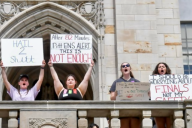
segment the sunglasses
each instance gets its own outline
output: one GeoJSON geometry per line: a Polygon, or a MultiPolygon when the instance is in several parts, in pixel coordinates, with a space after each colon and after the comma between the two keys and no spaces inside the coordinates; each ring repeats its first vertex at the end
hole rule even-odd
{"type": "Polygon", "coordinates": [[[120,66],[123,68],[128,67],[130,67],[130,65],[128,64],[120,66]]]}

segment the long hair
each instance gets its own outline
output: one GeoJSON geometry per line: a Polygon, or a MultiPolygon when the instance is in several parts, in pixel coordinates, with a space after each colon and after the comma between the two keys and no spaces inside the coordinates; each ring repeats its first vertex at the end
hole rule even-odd
{"type": "Polygon", "coordinates": [[[163,62],[159,62],[156,66],[152,74],[152,75],[159,74],[158,69],[158,68],[160,64],[164,64],[166,68],[166,73],[164,74],[171,74],[171,70],[167,64],[163,62]]]}
{"type": "MultiPolygon", "coordinates": [[[[131,65],[127,62],[123,62],[123,63],[122,62],[120,66],[120,70],[122,73],[121,68],[122,70],[122,64],[124,63],[126,63],[130,65],[130,69],[131,67],[131,65]]],[[[134,76],[132,72],[133,71],[130,71],[130,75],[133,79],[134,77],[134,76]]],[[[123,76],[123,74],[122,74],[120,78],[124,77],[123,76]]]]}
{"type": "Polygon", "coordinates": [[[76,75],[70,74],[68,75],[67,76],[65,81],[66,89],[67,87],[66,82],[67,80],[70,76],[73,77],[76,82],[75,87],[73,88],[77,88],[77,84],[78,86],[77,81],[77,80],[75,76],[76,75]]]}

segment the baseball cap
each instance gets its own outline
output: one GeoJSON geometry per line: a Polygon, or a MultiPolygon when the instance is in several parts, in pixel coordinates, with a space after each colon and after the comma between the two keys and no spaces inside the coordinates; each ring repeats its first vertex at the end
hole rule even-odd
{"type": "Polygon", "coordinates": [[[24,77],[28,79],[29,79],[28,75],[24,74],[21,74],[19,77],[19,81],[24,77]]]}

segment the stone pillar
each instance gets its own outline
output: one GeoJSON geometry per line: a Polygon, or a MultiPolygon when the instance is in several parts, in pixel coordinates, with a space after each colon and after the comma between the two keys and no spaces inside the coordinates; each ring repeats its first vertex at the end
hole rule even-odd
{"type": "Polygon", "coordinates": [[[175,110],[174,113],[174,120],[175,118],[174,122],[173,126],[175,126],[172,128],[185,128],[185,124],[183,118],[182,120],[183,115],[183,111],[181,110],[175,110]]]}
{"type": "Polygon", "coordinates": [[[10,119],[8,121],[8,128],[18,128],[18,120],[16,119],[18,115],[18,112],[16,111],[9,111],[9,117],[10,119]]]}
{"type": "Polygon", "coordinates": [[[151,115],[151,110],[143,110],[142,114],[143,112],[143,115],[142,128],[152,128],[152,120],[150,119],[151,115]]]}
{"type": "Polygon", "coordinates": [[[112,116],[111,123],[111,128],[120,128],[121,124],[120,123],[120,119],[118,119],[119,115],[119,110],[111,110],[111,118],[112,116]]]}
{"type": "Polygon", "coordinates": [[[185,120],[186,124],[186,128],[191,128],[192,124],[192,109],[186,109],[185,116],[186,122],[185,120]]]}
{"type": "Polygon", "coordinates": [[[79,116],[78,123],[78,128],[88,128],[88,122],[86,118],[87,116],[87,111],[81,110],[79,110],[78,113],[78,118],[79,116]]]}

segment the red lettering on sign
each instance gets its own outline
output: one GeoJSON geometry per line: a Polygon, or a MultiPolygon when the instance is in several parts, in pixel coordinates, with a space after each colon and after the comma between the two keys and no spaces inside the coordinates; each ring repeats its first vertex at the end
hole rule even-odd
{"type": "Polygon", "coordinates": [[[91,62],[92,58],[92,54],[67,54],[67,62],[70,63],[86,63],[91,62]]]}
{"type": "Polygon", "coordinates": [[[160,88],[156,88],[162,85],[156,85],[155,88],[157,94],[157,90],[160,90],[160,88]]]}
{"type": "Polygon", "coordinates": [[[133,96],[134,95],[130,94],[126,97],[128,98],[132,98],[133,96]]]}
{"type": "Polygon", "coordinates": [[[187,89],[187,90],[181,92],[188,92],[189,90],[189,88],[185,86],[188,86],[188,84],[184,84],[183,87],[187,89]]]}
{"type": "Polygon", "coordinates": [[[50,58],[52,62],[63,62],[63,56],[66,54],[52,54],[54,55],[50,55],[50,58]]]}
{"type": "Polygon", "coordinates": [[[155,88],[156,94],[158,90],[162,90],[161,94],[162,93],[176,92],[188,92],[189,90],[188,86],[187,88],[188,84],[184,84],[183,87],[183,88],[187,89],[185,90],[180,89],[180,86],[182,85],[156,85],[155,88]]]}
{"type": "Polygon", "coordinates": [[[65,40],[71,40],[73,36],[74,35],[65,35],[65,40]]]}
{"type": "Polygon", "coordinates": [[[163,98],[161,97],[156,97],[156,100],[160,99],[159,100],[163,98]]]}

